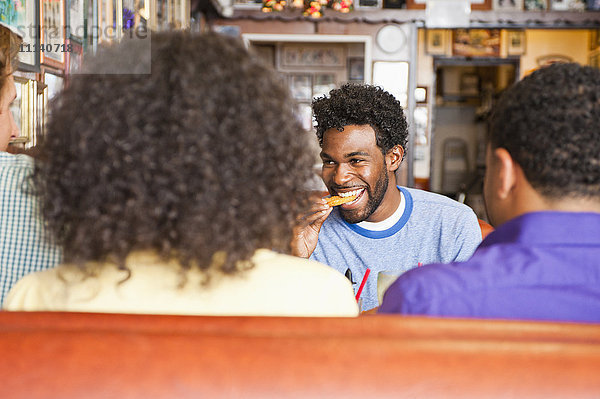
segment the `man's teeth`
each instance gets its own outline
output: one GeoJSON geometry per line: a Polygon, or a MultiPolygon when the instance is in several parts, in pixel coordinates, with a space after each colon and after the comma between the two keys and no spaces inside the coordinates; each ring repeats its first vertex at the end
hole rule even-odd
{"type": "Polygon", "coordinates": [[[351,191],[342,193],[338,193],[339,196],[342,197],[357,196],[361,193],[363,189],[359,189],[351,191]]]}

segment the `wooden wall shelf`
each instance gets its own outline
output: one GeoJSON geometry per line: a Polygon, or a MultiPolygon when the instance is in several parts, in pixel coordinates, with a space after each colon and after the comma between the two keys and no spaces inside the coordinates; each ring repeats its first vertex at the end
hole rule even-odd
{"type": "MultiPolygon", "coordinates": [[[[600,29],[600,11],[571,12],[553,11],[472,11],[469,26],[457,26],[453,28],[500,28],[557,29],[600,29]]],[[[326,10],[325,15],[318,19],[302,16],[301,11],[289,11],[264,13],[258,9],[235,9],[233,16],[228,20],[281,21],[303,21],[316,23],[323,22],[380,24],[393,23],[414,23],[421,27],[425,27],[425,10],[390,9],[364,10],[360,9],[344,14],[330,10],[326,10]]]]}

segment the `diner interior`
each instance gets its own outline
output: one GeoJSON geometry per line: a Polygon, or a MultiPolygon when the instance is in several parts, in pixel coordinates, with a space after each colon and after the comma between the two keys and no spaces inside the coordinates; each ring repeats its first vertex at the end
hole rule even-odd
{"type": "MultiPolygon", "coordinates": [[[[314,132],[311,102],[347,82],[377,84],[394,95],[403,106],[410,130],[406,156],[397,174],[399,184],[438,193],[468,205],[485,226],[489,222],[482,194],[488,117],[496,101],[506,88],[539,68],[560,61],[600,67],[600,3],[596,0],[516,0],[509,3],[497,0],[370,0],[336,1],[338,10],[304,1],[301,7],[291,6],[298,2],[246,0],[43,0],[26,3],[25,18],[58,27],[59,35],[46,38],[25,34],[24,45],[70,45],[73,51],[61,53],[23,52],[14,78],[18,95],[10,108],[21,132],[9,145],[8,153],[32,152],[45,134],[50,106],[87,56],[105,44],[121,41],[123,28],[180,29],[198,32],[214,31],[241,38],[289,88],[302,130],[296,134],[309,136],[314,154],[315,176],[306,186],[315,191],[327,190],[320,179],[319,145],[314,132]]],[[[1,398],[129,398],[224,397],[257,398],[273,397],[540,398],[591,398],[600,396],[600,325],[596,324],[395,316],[370,313],[351,318],[129,315],[57,312],[0,312],[1,398]]]]}

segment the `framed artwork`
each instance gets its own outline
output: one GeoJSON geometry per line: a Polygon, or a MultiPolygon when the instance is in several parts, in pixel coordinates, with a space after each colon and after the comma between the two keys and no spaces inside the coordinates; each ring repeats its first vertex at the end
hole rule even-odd
{"type": "Polygon", "coordinates": [[[71,45],[70,46],[71,51],[66,53],[66,61],[65,74],[77,73],[81,66],[83,57],[83,49],[82,45],[71,39],[67,39],[67,45],[71,45]]]}
{"type": "Polygon", "coordinates": [[[39,7],[38,0],[22,0],[17,2],[5,1],[0,1],[0,20],[14,27],[19,27],[19,30],[23,37],[22,45],[19,54],[19,69],[24,71],[39,72],[39,41],[37,27],[37,23],[39,16],[39,7]],[[14,12],[11,17],[11,13],[6,14],[9,8],[12,8],[14,12]],[[10,5],[14,4],[14,8],[11,7],[4,7],[5,4],[10,5]],[[5,19],[11,20],[13,23],[8,23],[5,19]]]}
{"type": "Polygon", "coordinates": [[[382,0],[356,0],[354,3],[354,7],[357,9],[365,9],[382,8],[382,0]]]}
{"type": "Polygon", "coordinates": [[[357,81],[364,82],[364,58],[360,57],[348,57],[348,81],[357,81]]]}
{"type": "Polygon", "coordinates": [[[547,0],[524,0],[524,10],[531,11],[547,10],[548,8],[548,4],[547,0]]]}
{"type": "Polygon", "coordinates": [[[554,11],[581,11],[585,10],[586,6],[585,2],[582,0],[549,0],[550,6],[549,8],[554,11]]]}
{"type": "Polygon", "coordinates": [[[18,76],[14,76],[16,95],[15,99],[11,105],[10,110],[17,125],[21,127],[19,136],[12,140],[11,143],[29,143],[35,135],[36,119],[36,105],[37,81],[18,76]]]}
{"type": "Polygon", "coordinates": [[[62,91],[64,84],[64,77],[60,73],[52,71],[46,70],[44,73],[44,82],[47,88],[47,96],[49,102],[58,94],[62,91]]]}
{"type": "Polygon", "coordinates": [[[447,43],[447,34],[446,30],[442,29],[428,29],[425,31],[426,35],[426,53],[432,55],[443,55],[446,53],[447,43]]]}
{"type": "Polygon", "coordinates": [[[281,66],[286,67],[322,66],[325,67],[344,66],[346,60],[343,47],[337,46],[309,46],[287,45],[282,47],[281,56],[281,66]]]}
{"type": "Polygon", "coordinates": [[[289,87],[291,91],[293,98],[299,101],[312,101],[312,76],[309,74],[289,74],[289,87]]]}
{"type": "Polygon", "coordinates": [[[453,32],[452,50],[454,55],[474,57],[480,56],[497,57],[500,53],[500,29],[455,29],[453,32]]]}
{"type": "Polygon", "coordinates": [[[51,68],[42,66],[40,76],[40,86],[41,90],[39,90],[37,98],[38,102],[38,114],[40,119],[39,128],[39,134],[41,135],[45,134],[45,128],[48,116],[48,112],[49,108],[48,105],[53,98],[62,90],[64,83],[64,78],[62,72],[51,68]]]}
{"type": "Polygon", "coordinates": [[[54,67],[59,69],[63,69],[65,64],[65,54],[67,49],[65,45],[65,11],[64,0],[40,0],[41,4],[40,23],[40,63],[54,67]]]}
{"type": "Polygon", "coordinates": [[[522,0],[493,0],[493,9],[495,10],[506,11],[522,11],[524,6],[524,1],[522,0]]]}
{"type": "Polygon", "coordinates": [[[507,42],[507,55],[521,55],[525,54],[526,45],[525,38],[525,31],[518,31],[508,30],[507,33],[506,44],[507,42]]]}
{"type": "Polygon", "coordinates": [[[85,37],[85,17],[84,4],[85,0],[70,0],[70,4],[68,10],[69,32],[67,32],[68,37],[76,40],[80,43],[82,43],[85,37]]]}

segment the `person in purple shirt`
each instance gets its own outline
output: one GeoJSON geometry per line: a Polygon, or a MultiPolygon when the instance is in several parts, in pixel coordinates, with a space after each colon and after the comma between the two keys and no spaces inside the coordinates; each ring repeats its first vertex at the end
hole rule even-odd
{"type": "Polygon", "coordinates": [[[460,263],[428,265],[403,273],[386,292],[378,313],[394,313],[439,316],[586,322],[600,322],[600,69],[570,63],[552,65],[534,72],[507,90],[498,102],[491,118],[486,157],[486,173],[484,183],[484,196],[490,221],[496,228],[479,246],[470,260],[460,263]]]}

